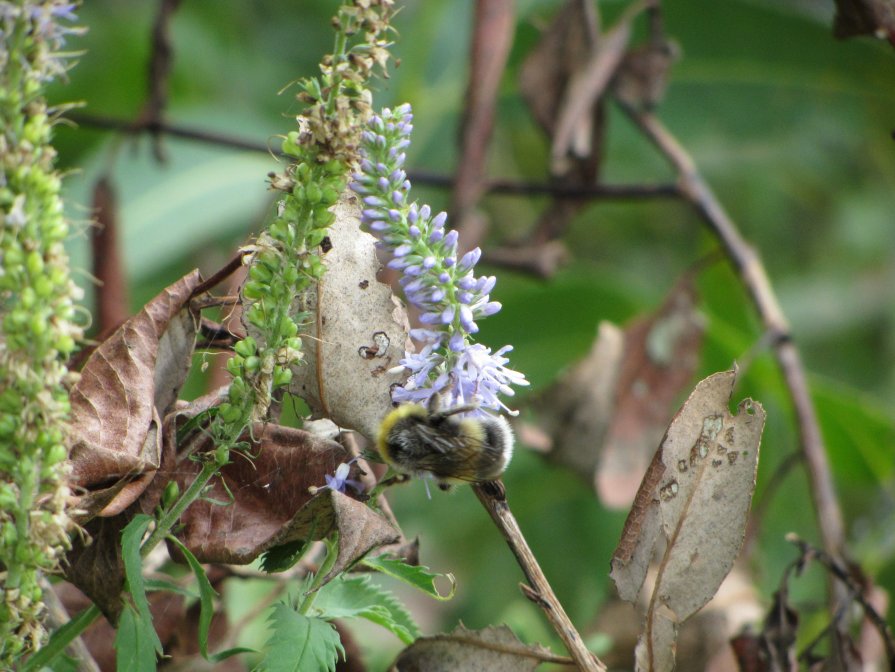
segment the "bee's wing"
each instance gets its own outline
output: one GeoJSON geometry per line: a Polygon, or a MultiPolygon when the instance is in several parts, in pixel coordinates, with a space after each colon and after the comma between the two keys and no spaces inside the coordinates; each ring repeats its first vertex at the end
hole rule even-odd
{"type": "Polygon", "coordinates": [[[418,425],[416,429],[426,446],[440,455],[446,455],[454,452],[462,448],[462,440],[458,437],[447,434],[433,427],[426,425],[418,425]]]}
{"type": "Polygon", "coordinates": [[[416,465],[418,469],[428,471],[437,476],[476,483],[476,471],[477,463],[482,450],[482,442],[472,437],[466,437],[462,440],[457,437],[448,437],[440,434],[431,438],[429,445],[434,449],[430,453],[417,456],[416,465]]]}

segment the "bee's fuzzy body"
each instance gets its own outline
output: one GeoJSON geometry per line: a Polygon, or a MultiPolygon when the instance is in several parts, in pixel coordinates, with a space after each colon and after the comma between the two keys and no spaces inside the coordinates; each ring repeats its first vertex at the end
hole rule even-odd
{"type": "Polygon", "coordinates": [[[439,411],[438,400],[434,398],[428,409],[418,404],[407,404],[397,407],[386,417],[381,425],[377,444],[381,456],[399,472],[435,478],[443,489],[456,482],[481,482],[495,480],[504,472],[512,456],[513,438],[509,424],[503,416],[492,417],[458,418],[458,414],[473,410],[475,406],[464,406],[439,411]]]}

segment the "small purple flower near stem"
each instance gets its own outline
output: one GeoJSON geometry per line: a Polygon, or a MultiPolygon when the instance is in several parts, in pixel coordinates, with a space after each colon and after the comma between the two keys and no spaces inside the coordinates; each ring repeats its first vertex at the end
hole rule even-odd
{"type": "Polygon", "coordinates": [[[513,387],[529,384],[522,374],[506,367],[509,361],[504,355],[512,349],[509,345],[495,352],[471,339],[479,329],[476,320],[495,314],[502,307],[489,296],[497,280],[493,277],[475,277],[473,271],[482,254],[478,247],[458,257],[458,236],[455,230],[445,231],[446,213],[433,214],[428,206],[409,201],[410,183],[403,168],[412,127],[412,112],[408,104],[372,117],[369,129],[363,133],[361,171],[355,175],[352,187],[364,203],[363,220],[392,254],[389,267],[402,271],[401,284],[408,302],[420,311],[420,321],[427,328],[411,330],[411,338],[421,346],[419,352],[406,355],[400,363],[411,373],[407,383],[393,392],[393,400],[398,403],[413,402],[426,405],[433,394],[444,395],[446,405],[476,404],[483,411],[509,410],[497,395],[514,395],[513,387]]]}
{"type": "Polygon", "coordinates": [[[336,469],[333,476],[325,474],[326,485],[315,489],[318,491],[326,488],[343,493],[347,492],[345,487],[349,486],[356,492],[361,494],[364,490],[364,486],[359,482],[353,479],[348,478],[351,466],[359,459],[355,457],[346,463],[340,463],[336,469]]]}

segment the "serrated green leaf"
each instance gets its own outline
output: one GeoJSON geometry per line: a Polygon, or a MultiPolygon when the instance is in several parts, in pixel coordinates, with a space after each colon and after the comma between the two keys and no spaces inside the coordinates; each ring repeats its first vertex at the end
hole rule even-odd
{"type": "Polygon", "coordinates": [[[115,639],[116,661],[116,669],[131,672],[155,672],[157,668],[157,652],[161,652],[161,645],[152,623],[151,616],[149,620],[126,602],[121,613],[115,639]]]}
{"type": "Polygon", "coordinates": [[[261,559],[261,570],[269,573],[273,573],[285,571],[295,565],[301,558],[310,546],[310,543],[306,540],[296,540],[270,549],[264,552],[261,559]]]}
{"type": "Polygon", "coordinates": [[[306,616],[282,603],[274,606],[269,622],[273,632],[268,642],[266,656],[256,668],[254,672],[318,672],[322,670],[334,672],[339,654],[344,658],[345,652],[335,628],[325,620],[306,616]]]}
{"type": "Polygon", "coordinates": [[[381,555],[374,557],[363,558],[363,564],[370,568],[397,579],[420,590],[433,598],[444,601],[452,599],[456,590],[456,580],[451,573],[443,574],[430,572],[428,567],[408,564],[402,560],[381,555]],[[448,595],[441,595],[435,585],[435,580],[440,577],[444,577],[450,582],[451,587],[448,595]]]}
{"type": "Polygon", "coordinates": [[[369,576],[357,576],[347,579],[341,577],[321,588],[313,604],[312,610],[328,619],[358,617],[371,621],[389,630],[406,644],[412,643],[419,635],[419,631],[409,612],[391,593],[371,583],[369,576]]]}
{"type": "MultiPolygon", "coordinates": [[[[134,622],[139,625],[141,637],[140,646],[152,645],[156,654],[163,653],[163,647],[152,625],[153,621],[148,602],[142,571],[142,557],[140,551],[142,537],[153,519],[149,515],[139,514],[126,526],[122,533],[122,556],[126,579],[126,587],[133,600],[137,618],[134,622]]],[[[155,663],[155,656],[153,655],[153,670],[155,663]]],[[[121,666],[117,669],[131,669],[121,666]]]]}

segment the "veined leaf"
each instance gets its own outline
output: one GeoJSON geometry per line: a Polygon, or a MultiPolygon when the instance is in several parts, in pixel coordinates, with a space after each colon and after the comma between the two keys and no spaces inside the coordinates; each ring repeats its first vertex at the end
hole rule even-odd
{"type": "Polygon", "coordinates": [[[452,574],[443,574],[430,572],[428,567],[408,564],[402,560],[381,555],[374,557],[365,557],[361,563],[370,568],[397,579],[420,590],[433,598],[440,600],[451,600],[456,590],[456,580],[452,574]],[[448,595],[442,595],[435,585],[435,579],[443,577],[450,581],[451,586],[448,595]]]}
{"type": "Polygon", "coordinates": [[[312,609],[326,618],[348,618],[357,617],[367,619],[389,630],[407,645],[419,636],[418,628],[407,610],[392,594],[372,584],[369,576],[358,576],[347,579],[339,578],[322,587],[314,601],[312,609]]]}
{"type": "Polygon", "coordinates": [[[319,618],[305,616],[289,606],[281,603],[274,606],[272,615],[269,620],[273,633],[267,645],[266,656],[256,668],[254,672],[334,672],[339,654],[346,656],[335,628],[328,622],[319,618]]]}
{"type": "Polygon", "coordinates": [[[147,619],[144,615],[125,602],[119,621],[115,639],[116,661],[116,669],[131,672],[155,672],[157,668],[157,653],[161,653],[162,647],[152,623],[151,616],[147,619]]]}
{"type": "Polygon", "coordinates": [[[730,413],[729,404],[736,377],[736,370],[714,374],[700,382],[671,423],[642,482],[613,558],[611,575],[623,600],[635,602],[653,560],[657,575],[648,604],[644,626],[637,648],[637,670],[673,670],[677,626],[707,603],[730,570],[741,547],[755,483],[760,440],[766,416],[760,404],[749,399],[740,402],[736,416],[730,413]]]}

